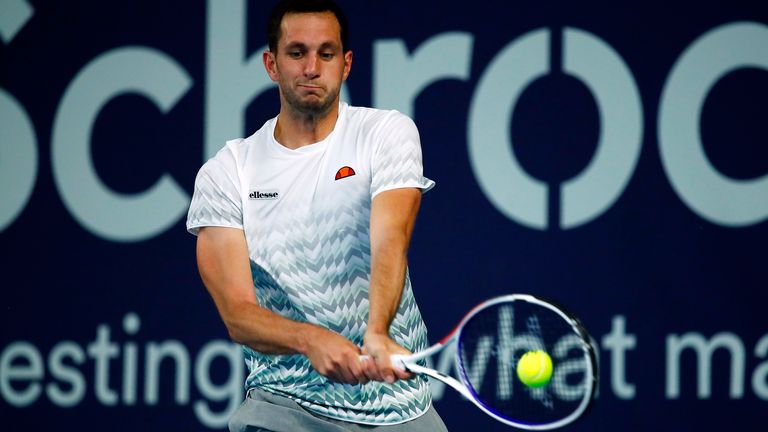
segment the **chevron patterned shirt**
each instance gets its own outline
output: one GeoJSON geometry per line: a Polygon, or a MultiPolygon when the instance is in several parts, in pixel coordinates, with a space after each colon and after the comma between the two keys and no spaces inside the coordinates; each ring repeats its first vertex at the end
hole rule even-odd
{"type": "MultiPolygon", "coordinates": [[[[231,141],[200,169],[187,220],[187,229],[195,235],[201,226],[219,226],[243,229],[246,236],[256,296],[261,306],[293,320],[323,326],[362,346],[369,311],[368,292],[371,265],[369,229],[371,201],[379,193],[396,188],[413,187],[428,191],[435,183],[423,176],[420,141],[417,129],[412,120],[399,112],[349,106],[341,102],[336,127],[323,141],[294,150],[282,146],[274,139],[275,117],[249,138],[231,141]]],[[[244,354],[249,373],[245,388],[255,387],[290,398],[314,413],[351,422],[376,425],[397,424],[416,418],[429,409],[431,397],[426,379],[421,377],[394,383],[370,382],[364,385],[343,384],[328,380],[313,369],[308,359],[301,355],[266,355],[244,346],[244,354]]],[[[390,336],[411,352],[427,348],[426,330],[407,273],[401,303],[390,328],[390,336]]]]}

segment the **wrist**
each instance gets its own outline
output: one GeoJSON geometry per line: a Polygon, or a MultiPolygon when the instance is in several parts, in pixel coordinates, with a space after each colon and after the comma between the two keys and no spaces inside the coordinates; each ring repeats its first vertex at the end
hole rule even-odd
{"type": "Polygon", "coordinates": [[[371,340],[380,340],[383,338],[389,339],[390,337],[388,331],[383,328],[369,328],[364,332],[364,343],[368,344],[371,340]]]}
{"type": "Polygon", "coordinates": [[[365,333],[365,335],[388,336],[389,334],[389,325],[384,323],[377,324],[375,323],[368,323],[365,333]]]}
{"type": "Polygon", "coordinates": [[[295,333],[296,339],[294,350],[298,353],[306,356],[309,353],[314,342],[318,339],[316,334],[319,328],[311,324],[301,323],[295,333]]]}

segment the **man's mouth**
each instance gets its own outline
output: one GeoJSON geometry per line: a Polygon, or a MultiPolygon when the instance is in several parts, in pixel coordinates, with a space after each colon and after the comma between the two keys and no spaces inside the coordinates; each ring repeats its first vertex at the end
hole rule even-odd
{"type": "Polygon", "coordinates": [[[322,87],[317,85],[309,84],[299,84],[299,87],[306,89],[311,91],[318,90],[322,89],[322,87]]]}

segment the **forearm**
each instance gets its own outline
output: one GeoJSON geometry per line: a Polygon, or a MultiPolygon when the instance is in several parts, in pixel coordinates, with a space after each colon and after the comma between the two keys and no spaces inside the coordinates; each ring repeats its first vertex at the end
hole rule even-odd
{"type": "Polygon", "coordinates": [[[312,325],[291,320],[271,311],[251,303],[243,303],[229,306],[228,311],[221,313],[221,315],[231,339],[236,342],[247,346],[261,353],[268,354],[307,354],[309,343],[316,337],[312,336],[321,328],[312,325]]]}
{"type": "MultiPolygon", "coordinates": [[[[237,299],[218,296],[216,305],[232,339],[263,354],[300,354],[306,356],[314,368],[322,375],[332,380],[352,384],[368,382],[359,359],[361,349],[346,338],[325,328],[306,323],[296,322],[259,306],[247,296],[237,299]]],[[[221,280],[203,276],[210,280],[205,284],[213,295],[221,291],[217,284],[221,280]]],[[[203,274],[209,274],[209,267],[203,274]]],[[[248,291],[253,292],[252,286],[248,291]]]]}
{"type": "Polygon", "coordinates": [[[369,298],[370,306],[367,332],[382,335],[388,335],[390,325],[396,314],[401,300],[407,269],[407,253],[422,193],[416,189],[399,189],[381,193],[372,203],[371,220],[371,275],[369,289],[369,298]]]}
{"type": "Polygon", "coordinates": [[[197,246],[197,255],[198,265],[203,282],[212,298],[231,338],[260,352],[270,354],[304,353],[307,348],[307,342],[319,328],[309,324],[293,321],[259,306],[255,294],[245,240],[242,231],[232,229],[211,227],[203,229],[199,234],[197,246]]]}
{"type": "Polygon", "coordinates": [[[379,240],[378,244],[371,248],[371,263],[372,267],[369,291],[369,300],[370,304],[368,326],[368,332],[379,334],[388,334],[390,325],[397,312],[401,300],[407,265],[407,238],[404,233],[392,233],[379,240]]]}
{"type": "Polygon", "coordinates": [[[252,278],[246,241],[241,229],[209,227],[201,230],[198,237],[197,250],[198,267],[205,286],[212,297],[232,339],[264,354],[301,354],[307,357],[315,369],[322,375],[336,381],[354,384],[368,382],[360,360],[360,348],[342,335],[312,324],[296,322],[264,308],[258,304],[252,278]]]}
{"type": "Polygon", "coordinates": [[[364,336],[364,351],[375,361],[366,363],[366,375],[372,380],[382,380],[391,383],[398,379],[408,379],[412,375],[405,371],[393,368],[389,357],[394,354],[406,355],[408,351],[393,340],[389,335],[390,326],[398,311],[404,289],[407,267],[407,252],[422,192],[415,189],[399,189],[380,193],[373,201],[371,215],[371,275],[369,289],[369,312],[368,327],[364,336]]]}

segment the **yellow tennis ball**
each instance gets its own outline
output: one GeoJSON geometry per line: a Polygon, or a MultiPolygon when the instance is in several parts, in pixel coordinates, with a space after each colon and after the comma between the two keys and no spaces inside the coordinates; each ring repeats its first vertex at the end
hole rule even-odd
{"type": "Polygon", "coordinates": [[[526,352],[520,359],[517,365],[517,374],[520,381],[530,388],[539,388],[548,384],[552,376],[553,370],[553,365],[551,357],[544,351],[540,350],[526,352]]]}

